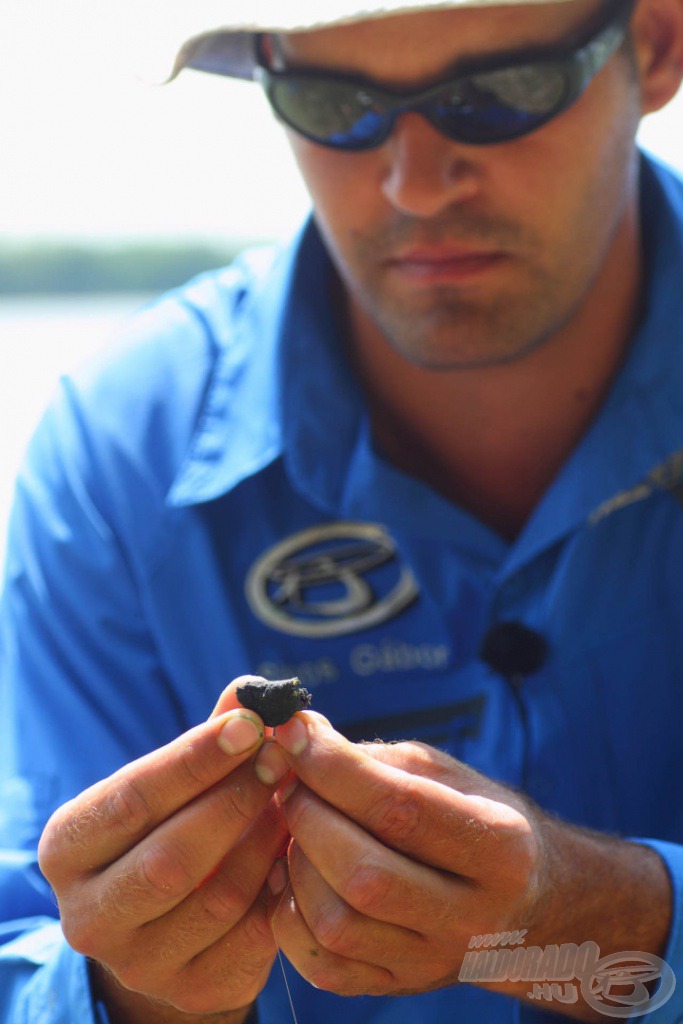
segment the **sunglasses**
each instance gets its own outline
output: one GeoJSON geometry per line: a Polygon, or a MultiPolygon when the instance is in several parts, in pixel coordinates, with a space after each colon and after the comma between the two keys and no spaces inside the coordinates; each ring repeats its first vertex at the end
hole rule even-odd
{"type": "Polygon", "coordinates": [[[618,4],[610,4],[600,24],[575,48],[546,48],[514,54],[502,64],[501,57],[464,68],[460,74],[419,91],[404,93],[379,87],[369,80],[315,69],[280,71],[268,68],[263,51],[263,36],[257,43],[256,79],[260,82],[275,113],[290,128],[319,145],[345,151],[359,151],[378,147],[389,137],[398,116],[411,111],[423,115],[442,135],[461,143],[488,145],[514,140],[538,129],[574,103],[623,42],[636,0],[619,0],[618,4]]]}

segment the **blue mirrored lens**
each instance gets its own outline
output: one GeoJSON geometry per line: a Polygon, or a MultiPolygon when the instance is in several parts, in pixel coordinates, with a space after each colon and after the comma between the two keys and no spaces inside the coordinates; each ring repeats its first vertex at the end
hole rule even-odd
{"type": "Polygon", "coordinates": [[[342,132],[333,132],[326,136],[326,140],[330,145],[347,146],[352,146],[360,148],[376,143],[386,132],[387,115],[369,110],[363,113],[356,121],[352,123],[342,132]]]}
{"type": "Polygon", "coordinates": [[[271,71],[263,64],[258,68],[274,109],[291,128],[324,145],[353,150],[369,148],[383,143],[397,117],[412,110],[420,113],[445,135],[456,141],[486,144],[521,137],[547,122],[574,102],[623,41],[635,0],[610,0],[601,27],[595,29],[583,45],[560,54],[521,58],[506,65],[473,71],[417,93],[401,95],[349,76],[335,76],[314,71],[292,72],[271,71]]]}
{"type": "Polygon", "coordinates": [[[434,90],[413,102],[395,101],[392,95],[341,80],[310,78],[275,78],[271,87],[271,101],[284,121],[313,140],[338,148],[363,149],[377,145],[386,137],[396,117],[409,110],[418,110],[440,131],[456,140],[485,144],[520,135],[532,130],[554,112],[566,92],[565,76],[556,69],[530,76],[526,67],[483,73],[434,90]]]}
{"type": "Polygon", "coordinates": [[[449,106],[435,105],[430,108],[422,108],[422,112],[439,130],[456,139],[474,143],[486,143],[514,137],[529,132],[542,123],[544,119],[543,115],[509,107],[499,104],[491,103],[486,106],[465,104],[457,110],[449,106]]]}

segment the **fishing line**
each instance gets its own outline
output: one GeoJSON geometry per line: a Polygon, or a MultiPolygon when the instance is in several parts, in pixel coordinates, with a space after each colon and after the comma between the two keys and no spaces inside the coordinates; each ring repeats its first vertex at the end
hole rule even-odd
{"type": "Polygon", "coordinates": [[[271,919],[271,927],[277,948],[277,953],[282,974],[294,1023],[299,1024],[295,1010],[292,997],[285,970],[284,961],[275,932],[274,919],[291,887],[291,883],[289,880],[271,919]]]}
{"type": "Polygon", "coordinates": [[[293,1018],[294,1024],[298,1024],[298,1019],[295,1011],[291,994],[284,967],[284,963],[281,951],[278,946],[278,956],[284,982],[286,989],[293,1018]]]}

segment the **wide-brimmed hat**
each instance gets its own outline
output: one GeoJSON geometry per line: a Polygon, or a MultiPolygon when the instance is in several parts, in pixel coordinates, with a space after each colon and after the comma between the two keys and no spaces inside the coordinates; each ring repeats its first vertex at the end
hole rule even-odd
{"type": "Polygon", "coordinates": [[[559,2],[564,0],[367,0],[360,4],[355,0],[169,0],[158,0],[158,17],[149,18],[150,10],[142,4],[148,29],[149,78],[160,82],[171,81],[184,67],[244,79],[252,78],[255,65],[255,35],[266,32],[284,33],[319,30],[370,19],[456,7],[486,7],[516,4],[559,2]]]}

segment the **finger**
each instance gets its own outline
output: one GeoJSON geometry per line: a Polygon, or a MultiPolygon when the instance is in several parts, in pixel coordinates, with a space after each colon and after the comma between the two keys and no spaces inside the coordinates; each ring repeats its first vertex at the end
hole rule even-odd
{"type": "Polygon", "coordinates": [[[198,955],[182,964],[178,964],[171,938],[154,963],[131,947],[128,957],[113,964],[109,969],[124,987],[135,992],[144,992],[147,997],[188,1014],[200,1016],[203,1021],[227,1011],[240,1008],[253,1002],[265,983],[277,953],[266,910],[267,900],[263,890],[252,905],[234,927],[215,942],[206,946],[198,955]]]}
{"type": "Polygon", "coordinates": [[[244,1006],[254,1002],[266,983],[277,954],[277,950],[266,911],[267,897],[262,893],[254,905],[233,929],[188,963],[181,976],[185,997],[183,1008],[189,1013],[213,1015],[217,1007],[224,1010],[244,1006]]]}
{"type": "Polygon", "coordinates": [[[364,742],[360,744],[364,752],[381,763],[395,767],[411,774],[433,779],[464,794],[470,793],[494,798],[499,789],[498,785],[474,769],[444,752],[419,741],[412,740],[393,743],[387,743],[380,741],[364,742]]]}
{"type": "Polygon", "coordinates": [[[405,976],[407,967],[414,971],[416,965],[426,954],[426,941],[422,935],[402,926],[393,925],[362,915],[343,900],[339,896],[314,867],[298,843],[293,842],[289,854],[289,876],[298,907],[309,930],[319,945],[328,951],[349,959],[382,967],[392,975],[396,983],[400,974],[405,976]]]}
{"type": "Polygon", "coordinates": [[[364,746],[351,743],[333,729],[324,726],[305,712],[300,712],[284,726],[277,727],[275,737],[296,774],[308,787],[388,846],[433,867],[450,871],[472,879],[488,877],[492,863],[499,863],[502,854],[508,862],[528,866],[535,854],[531,824],[521,813],[507,804],[475,794],[465,794],[436,780],[411,773],[373,757],[364,746]]]}
{"type": "Polygon", "coordinates": [[[293,837],[315,869],[340,898],[359,913],[376,920],[413,930],[419,934],[427,934],[436,929],[447,926],[452,919],[458,900],[466,899],[473,887],[467,882],[444,874],[388,848],[334,808],[328,805],[300,783],[283,805],[286,822],[293,837]]]}
{"type": "MultiPolygon", "coordinates": [[[[116,928],[116,923],[129,929],[165,915],[202,884],[265,808],[275,789],[259,782],[250,764],[241,766],[227,778],[180,810],[102,872],[88,880],[93,894],[98,893],[98,909],[116,928]]],[[[284,830],[278,841],[283,842],[284,830]]]]}
{"type": "MultiPolygon", "coordinates": [[[[234,929],[256,903],[287,831],[282,815],[272,800],[263,813],[208,878],[182,902],[166,914],[141,926],[136,938],[136,956],[142,956],[149,965],[160,965],[167,971],[180,969],[234,929]]],[[[268,933],[269,952],[275,953],[273,936],[268,933]]]]}
{"type": "Polygon", "coordinates": [[[266,680],[262,677],[251,674],[246,674],[233,679],[230,683],[221,693],[211,714],[210,719],[223,714],[227,711],[242,707],[237,697],[236,692],[239,686],[249,682],[266,682],[266,680]]]}
{"type": "Polygon", "coordinates": [[[54,883],[77,872],[89,874],[114,861],[132,848],[181,808],[228,776],[257,750],[264,738],[264,728],[260,718],[252,712],[235,710],[199,725],[165,746],[124,767],[110,777],[94,785],[56,811],[47,826],[39,851],[41,866],[49,880],[54,883]]]}
{"type": "Polygon", "coordinates": [[[346,996],[384,994],[391,990],[393,980],[390,972],[385,969],[329,951],[316,940],[301,912],[291,886],[287,886],[271,914],[271,928],[278,944],[297,971],[316,988],[346,996]]]}

